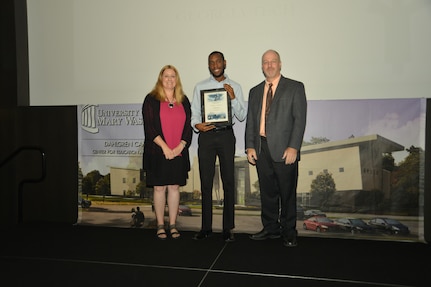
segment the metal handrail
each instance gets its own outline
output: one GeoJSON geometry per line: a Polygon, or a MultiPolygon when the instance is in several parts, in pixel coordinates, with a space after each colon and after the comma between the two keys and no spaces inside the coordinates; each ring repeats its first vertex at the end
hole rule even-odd
{"type": "Polygon", "coordinates": [[[24,179],[19,182],[18,197],[18,222],[21,223],[23,222],[23,185],[26,183],[36,183],[40,182],[44,180],[46,176],[46,162],[45,153],[43,149],[39,147],[33,146],[23,146],[19,148],[18,148],[1,162],[0,163],[0,168],[4,165],[9,161],[11,160],[21,152],[25,150],[36,150],[40,152],[42,159],[42,173],[40,177],[36,178],[24,179]]]}

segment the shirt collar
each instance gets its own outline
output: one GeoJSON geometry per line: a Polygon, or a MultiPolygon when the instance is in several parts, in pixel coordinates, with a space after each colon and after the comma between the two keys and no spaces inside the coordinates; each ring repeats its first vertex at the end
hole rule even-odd
{"type": "Polygon", "coordinates": [[[229,82],[228,80],[229,78],[227,74],[225,73],[224,75],[225,79],[223,81],[219,82],[218,82],[211,73],[210,78],[211,81],[216,81],[214,82],[220,83],[229,82]]]}
{"type": "MultiPolygon", "coordinates": [[[[273,86],[278,86],[279,80],[280,82],[281,75],[281,73],[278,77],[271,82],[273,84],[273,86]]],[[[266,85],[268,85],[270,82],[269,82],[265,80],[266,85]]]]}

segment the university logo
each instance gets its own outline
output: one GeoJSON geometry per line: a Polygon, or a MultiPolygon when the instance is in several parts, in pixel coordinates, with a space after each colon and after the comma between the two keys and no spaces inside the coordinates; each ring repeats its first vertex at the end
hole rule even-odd
{"type": "Polygon", "coordinates": [[[96,111],[97,105],[85,105],[82,107],[81,114],[81,128],[90,133],[94,134],[99,132],[99,129],[96,124],[96,111]]]}

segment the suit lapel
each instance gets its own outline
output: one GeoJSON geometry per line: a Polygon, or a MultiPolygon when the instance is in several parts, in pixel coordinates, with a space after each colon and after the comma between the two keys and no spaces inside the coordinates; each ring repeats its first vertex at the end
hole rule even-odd
{"type": "Polygon", "coordinates": [[[258,107],[260,107],[257,113],[258,123],[260,124],[261,113],[262,109],[263,101],[264,89],[265,81],[263,81],[260,86],[258,91],[260,95],[259,98],[258,107]]]}
{"type": "Polygon", "coordinates": [[[285,89],[285,85],[288,83],[285,80],[285,79],[282,75],[280,79],[274,95],[273,97],[273,101],[271,107],[273,104],[277,104],[279,97],[280,99],[281,94],[282,93],[278,91],[284,91],[285,89]]]}

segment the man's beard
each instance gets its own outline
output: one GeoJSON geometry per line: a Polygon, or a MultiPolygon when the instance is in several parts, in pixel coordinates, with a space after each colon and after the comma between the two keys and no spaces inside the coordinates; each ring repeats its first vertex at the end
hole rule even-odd
{"type": "Polygon", "coordinates": [[[224,74],[225,69],[224,68],[217,74],[214,73],[210,70],[211,75],[215,78],[217,78],[223,76],[224,74]]]}

